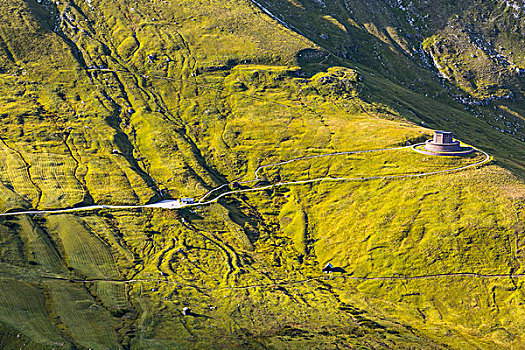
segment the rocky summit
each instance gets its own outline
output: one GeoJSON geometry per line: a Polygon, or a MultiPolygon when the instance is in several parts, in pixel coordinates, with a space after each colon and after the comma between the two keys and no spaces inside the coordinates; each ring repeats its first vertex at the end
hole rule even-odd
{"type": "Polygon", "coordinates": [[[0,0],[0,349],[522,349],[525,344],[525,1],[515,0],[0,0]]]}

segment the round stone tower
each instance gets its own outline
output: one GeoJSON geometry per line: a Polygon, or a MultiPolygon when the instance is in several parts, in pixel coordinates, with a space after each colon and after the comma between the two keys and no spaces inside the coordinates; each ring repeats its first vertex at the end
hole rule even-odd
{"type": "Polygon", "coordinates": [[[424,149],[417,151],[423,153],[435,155],[445,155],[456,156],[465,155],[470,153],[474,151],[473,147],[462,147],[459,141],[453,139],[453,132],[445,131],[435,131],[434,135],[432,140],[428,140],[424,145],[424,149]]]}
{"type": "Polygon", "coordinates": [[[462,150],[459,141],[454,141],[453,137],[453,133],[448,131],[435,131],[434,136],[432,140],[428,140],[425,145],[425,149],[428,151],[437,153],[448,152],[461,152],[462,150]]]}

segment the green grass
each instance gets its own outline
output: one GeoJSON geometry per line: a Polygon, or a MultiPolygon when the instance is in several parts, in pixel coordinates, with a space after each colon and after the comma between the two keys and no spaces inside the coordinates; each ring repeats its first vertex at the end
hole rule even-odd
{"type": "Polygon", "coordinates": [[[33,285],[19,281],[4,279],[0,283],[0,287],[1,291],[0,296],[1,321],[16,329],[36,343],[44,347],[49,347],[54,346],[61,347],[65,342],[54,325],[50,321],[44,305],[44,297],[41,291],[33,285]]]}
{"type": "Polygon", "coordinates": [[[54,309],[60,320],[70,332],[74,341],[82,346],[94,349],[119,349],[118,340],[115,330],[111,327],[109,314],[105,309],[95,303],[93,299],[85,289],[67,282],[57,281],[45,283],[49,290],[54,301],[54,309]]]}
{"type": "MultiPolygon", "coordinates": [[[[484,53],[476,63],[469,58],[473,49],[462,31],[468,22],[488,40],[513,49],[512,59],[520,65],[522,35],[513,32],[513,14],[486,1],[413,3],[415,29],[405,20],[411,14],[382,2],[327,2],[263,0],[259,1],[296,32],[283,27],[248,1],[70,1],[46,7],[18,0],[0,5],[0,93],[0,210],[57,208],[89,204],[141,204],[169,197],[196,197],[225,182],[253,179],[257,167],[302,156],[403,146],[430,138],[433,129],[451,129],[460,140],[491,153],[491,164],[463,171],[418,178],[336,183],[328,181],[230,196],[213,205],[177,211],[140,209],[0,219],[0,275],[7,276],[0,294],[0,342],[7,342],[19,332],[30,347],[47,346],[60,339],[66,348],[175,348],[332,349],[343,344],[354,348],[453,349],[520,347],[523,335],[522,278],[443,277],[420,280],[359,281],[350,277],[420,275],[466,272],[492,274],[523,273],[524,158],[523,131],[514,127],[525,111],[521,99],[496,101],[487,106],[464,106],[453,97],[498,97],[503,90],[521,91],[522,81],[492,71],[496,64],[484,53]],[[457,80],[440,84],[436,70],[423,65],[418,49],[426,37],[430,38],[423,48],[452,70],[457,80]],[[325,276],[320,269],[329,262],[344,271],[325,276]],[[62,15],[61,32],[54,30],[59,11],[62,15]],[[85,67],[106,67],[117,72],[89,70],[85,67]],[[182,316],[183,307],[190,307],[194,316],[182,316]],[[461,80],[470,68],[471,79],[461,80]]],[[[331,176],[357,177],[411,174],[452,168],[476,162],[481,156],[442,158],[400,150],[384,152],[317,158],[264,169],[260,174],[272,180],[278,173],[284,181],[331,176]]]]}
{"type": "Polygon", "coordinates": [[[446,171],[478,163],[485,159],[484,155],[478,153],[468,157],[443,157],[429,156],[416,153],[410,149],[375,152],[367,154],[341,155],[301,160],[280,166],[264,168],[260,175],[269,179],[279,173],[283,182],[307,180],[323,178],[351,178],[355,179],[378,176],[390,176],[415,175],[441,171],[446,171]]]}
{"type": "Polygon", "coordinates": [[[112,310],[122,310],[129,309],[131,305],[128,299],[126,291],[127,289],[126,285],[122,283],[117,283],[102,281],[96,283],[96,292],[97,296],[101,299],[103,304],[108,308],[112,310]]]}
{"type": "Polygon", "coordinates": [[[298,203],[296,199],[292,198],[283,206],[281,211],[279,214],[280,226],[284,233],[292,237],[296,250],[300,253],[304,255],[306,254],[307,244],[307,221],[306,214],[298,203]]]}
{"type": "Polygon", "coordinates": [[[2,177],[3,183],[11,185],[12,189],[28,202],[36,204],[40,195],[38,190],[32,182],[28,169],[28,165],[21,156],[11,149],[3,142],[0,144],[2,156],[1,155],[2,163],[2,177]]]}
{"type": "Polygon", "coordinates": [[[82,220],[72,215],[54,215],[47,217],[47,228],[52,234],[58,237],[65,253],[65,258],[69,266],[85,276],[92,278],[117,278],[119,274],[117,267],[108,247],[93,231],[92,233],[82,220]]]}
{"type": "Polygon", "coordinates": [[[32,180],[41,191],[40,205],[45,208],[58,208],[69,207],[83,202],[85,192],[81,185],[75,177],[75,173],[76,163],[69,157],[62,157],[51,154],[39,154],[29,158],[31,164],[31,174],[32,180]]]}
{"type": "MultiPolygon", "coordinates": [[[[487,189],[481,191],[461,174],[442,177],[403,180],[398,183],[386,181],[376,181],[364,186],[342,185],[339,191],[333,192],[312,206],[313,217],[308,216],[320,235],[315,237],[317,258],[321,261],[330,260],[362,276],[375,272],[409,274],[422,274],[455,272],[459,270],[492,273],[507,273],[519,266],[515,256],[516,239],[515,233],[505,228],[516,218],[507,200],[494,201],[497,191],[487,189]]],[[[472,176],[480,177],[492,176],[482,171],[471,171],[472,176]]],[[[331,185],[322,186],[330,189],[331,185]]]]}
{"type": "Polygon", "coordinates": [[[59,273],[64,273],[65,268],[61,261],[62,259],[53,242],[42,229],[41,227],[28,217],[21,217],[17,222],[20,226],[20,235],[23,239],[25,248],[27,246],[27,254],[28,260],[41,266],[47,271],[59,273]]]}

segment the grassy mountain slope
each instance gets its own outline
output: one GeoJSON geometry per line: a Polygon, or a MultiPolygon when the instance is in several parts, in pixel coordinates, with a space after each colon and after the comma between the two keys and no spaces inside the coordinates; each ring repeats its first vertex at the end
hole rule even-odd
{"type": "MultiPolygon", "coordinates": [[[[518,348],[523,344],[523,278],[507,275],[523,273],[524,136],[520,46],[522,13],[495,1],[439,2],[443,7],[422,2],[358,1],[192,1],[18,0],[0,4],[0,48],[0,208],[4,211],[26,208],[50,209],[95,204],[144,204],[165,198],[198,197],[222,183],[253,179],[257,167],[298,157],[346,151],[392,148],[427,139],[434,128],[452,129],[462,140],[492,154],[491,165],[425,177],[339,182],[332,181],[280,187],[223,198],[215,204],[190,210],[137,209],[42,216],[9,216],[0,218],[0,347],[101,349],[232,348],[276,349],[393,348],[419,349],[518,348]],[[496,56],[501,47],[514,53],[502,63],[496,56]],[[338,271],[325,276],[320,269],[330,261],[338,271]],[[473,49],[468,37],[474,33],[484,42],[473,49]]],[[[321,177],[361,177],[413,174],[460,167],[480,160],[482,156],[439,158],[400,149],[386,151],[309,159],[261,170],[261,182],[305,180],[321,177]]]]}

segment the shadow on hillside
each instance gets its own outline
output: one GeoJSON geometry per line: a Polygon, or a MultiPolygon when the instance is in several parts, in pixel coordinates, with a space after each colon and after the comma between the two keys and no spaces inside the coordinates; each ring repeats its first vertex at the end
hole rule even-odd
{"type": "MultiPolygon", "coordinates": [[[[399,112],[401,116],[419,125],[433,129],[442,129],[454,131],[458,138],[470,144],[490,151],[503,166],[523,176],[525,167],[516,160],[525,157],[525,150],[520,144],[519,138],[508,133],[502,133],[492,125],[499,116],[493,111],[494,103],[484,106],[471,106],[460,102],[459,97],[464,95],[455,84],[438,78],[438,71],[432,67],[431,59],[422,52],[420,45],[424,39],[438,33],[451,24],[470,17],[475,5],[473,1],[450,3],[435,12],[435,5],[416,1],[412,11],[433,14],[424,20],[426,24],[411,22],[405,17],[410,11],[396,11],[384,1],[371,2],[359,1],[351,2],[336,1],[326,2],[324,7],[318,3],[302,0],[301,7],[265,0],[263,5],[287,24],[289,28],[316,44],[315,48],[303,49],[296,54],[296,60],[301,69],[299,76],[308,78],[333,66],[341,66],[356,69],[363,77],[364,88],[358,96],[364,102],[375,106],[386,105],[399,112]],[[415,30],[420,24],[425,30],[415,30]]],[[[524,101],[506,101],[502,103],[512,105],[510,109],[519,112],[525,110],[524,101]]],[[[492,15],[497,14],[498,8],[487,9],[492,15]]],[[[473,30],[482,30],[473,24],[473,30]]],[[[485,17],[490,20],[488,12],[485,17]]],[[[497,29],[497,23],[492,26],[497,29]]]]}

